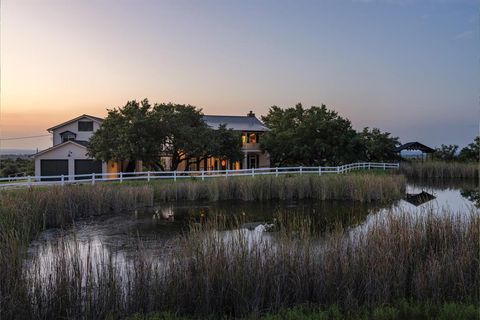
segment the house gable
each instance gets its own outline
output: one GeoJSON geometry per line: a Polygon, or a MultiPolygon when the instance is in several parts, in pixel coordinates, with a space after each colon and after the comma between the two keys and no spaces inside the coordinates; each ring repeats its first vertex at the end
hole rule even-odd
{"type": "Polygon", "coordinates": [[[92,116],[90,115],[84,114],[82,115],[77,117],[59,124],[47,129],[48,132],[50,132],[57,129],[65,126],[72,123],[73,122],[75,122],[83,120],[90,120],[100,124],[103,122],[103,119],[99,117],[92,116]]]}
{"type": "Polygon", "coordinates": [[[68,157],[68,151],[65,156],[60,156],[59,152],[60,152],[64,149],[70,147],[72,154],[69,155],[72,156],[74,150],[75,154],[79,154],[84,156],[86,157],[87,148],[86,145],[79,141],[71,141],[71,140],[53,146],[47,149],[41,151],[37,153],[32,156],[34,158],[47,157],[46,155],[49,153],[55,152],[54,158],[55,157],[59,157],[61,158],[68,157]]]}
{"type": "Polygon", "coordinates": [[[48,129],[53,135],[53,145],[57,145],[63,143],[62,134],[68,131],[75,135],[75,140],[88,141],[96,130],[99,128],[103,120],[97,117],[87,115],[83,115],[48,129]]]}

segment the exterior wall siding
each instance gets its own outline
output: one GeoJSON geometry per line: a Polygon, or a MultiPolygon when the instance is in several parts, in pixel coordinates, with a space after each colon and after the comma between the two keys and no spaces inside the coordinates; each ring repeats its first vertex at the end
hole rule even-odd
{"type": "Polygon", "coordinates": [[[35,176],[41,176],[41,166],[40,164],[42,159],[49,159],[53,160],[57,159],[62,160],[68,160],[69,175],[75,175],[75,159],[90,159],[86,154],[86,149],[80,146],[70,143],[65,145],[35,157],[35,176]]]}
{"type": "Polygon", "coordinates": [[[62,141],[60,134],[61,133],[65,131],[70,131],[76,134],[76,140],[83,141],[88,141],[93,134],[100,126],[100,124],[94,121],[93,122],[93,131],[78,131],[78,121],[91,121],[90,119],[85,117],[74,122],[61,127],[57,128],[53,130],[53,144],[54,146],[59,144],[63,142],[62,141]]]}

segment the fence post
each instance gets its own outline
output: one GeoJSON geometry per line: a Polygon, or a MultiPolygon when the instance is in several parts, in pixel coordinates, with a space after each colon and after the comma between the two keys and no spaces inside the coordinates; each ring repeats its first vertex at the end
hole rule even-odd
{"type": "Polygon", "coordinates": [[[340,166],[337,166],[337,174],[341,173],[340,172],[340,166]]]}
{"type": "Polygon", "coordinates": [[[278,167],[276,167],[275,170],[276,177],[278,177],[278,167]]]}
{"type": "Polygon", "coordinates": [[[119,174],[120,182],[123,182],[123,172],[120,172],[119,174]]]}
{"type": "Polygon", "coordinates": [[[255,168],[252,168],[251,171],[251,176],[254,177],[255,175],[255,168]]]}
{"type": "Polygon", "coordinates": [[[202,181],[205,179],[204,174],[204,169],[202,169],[201,172],[201,177],[202,181]]]}
{"type": "Polygon", "coordinates": [[[371,168],[371,163],[369,161],[368,166],[368,170],[372,169],[371,168]]]}
{"type": "Polygon", "coordinates": [[[225,178],[229,177],[228,176],[228,174],[229,170],[227,169],[226,168],[225,174],[225,178]]]}
{"type": "Polygon", "coordinates": [[[95,185],[95,173],[92,173],[92,185],[95,185]]]}
{"type": "Polygon", "coordinates": [[[177,173],[176,175],[177,171],[175,169],[174,174],[174,181],[178,180],[177,179],[177,173]]]}
{"type": "Polygon", "coordinates": [[[387,164],[383,163],[383,170],[386,170],[386,165],[387,164]]]}
{"type": "Polygon", "coordinates": [[[147,173],[147,180],[149,183],[151,178],[150,175],[151,174],[149,170],[147,173]]]}
{"type": "Polygon", "coordinates": [[[303,172],[302,167],[301,165],[299,169],[300,175],[302,175],[302,170],[303,172]]]}
{"type": "Polygon", "coordinates": [[[28,185],[30,188],[31,184],[31,176],[28,176],[28,185]]]}
{"type": "Polygon", "coordinates": [[[64,183],[64,176],[62,173],[61,178],[61,184],[63,187],[64,183]]]}
{"type": "Polygon", "coordinates": [[[319,170],[317,171],[319,171],[319,175],[323,174],[322,173],[322,168],[323,167],[319,166],[319,170]]]}

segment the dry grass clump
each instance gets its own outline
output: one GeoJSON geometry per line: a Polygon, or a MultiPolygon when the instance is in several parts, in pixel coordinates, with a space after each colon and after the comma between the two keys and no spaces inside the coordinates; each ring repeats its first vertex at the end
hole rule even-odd
{"type": "Polygon", "coordinates": [[[409,163],[405,162],[400,165],[400,172],[409,178],[422,179],[449,179],[462,178],[479,179],[479,163],[450,162],[432,161],[427,161],[425,162],[411,162],[409,163]]]}

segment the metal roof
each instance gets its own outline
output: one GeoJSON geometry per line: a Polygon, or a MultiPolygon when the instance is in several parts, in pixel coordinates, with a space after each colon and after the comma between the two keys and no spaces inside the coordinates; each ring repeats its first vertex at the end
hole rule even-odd
{"type": "Polygon", "coordinates": [[[206,124],[215,129],[217,129],[220,125],[225,124],[227,129],[231,129],[237,131],[268,131],[269,129],[259,120],[254,116],[234,116],[212,115],[204,115],[203,119],[206,124]]]}
{"type": "Polygon", "coordinates": [[[425,153],[434,153],[435,151],[435,149],[433,149],[425,145],[418,142],[408,142],[394,149],[395,152],[400,152],[403,150],[419,150],[425,153]]]}

